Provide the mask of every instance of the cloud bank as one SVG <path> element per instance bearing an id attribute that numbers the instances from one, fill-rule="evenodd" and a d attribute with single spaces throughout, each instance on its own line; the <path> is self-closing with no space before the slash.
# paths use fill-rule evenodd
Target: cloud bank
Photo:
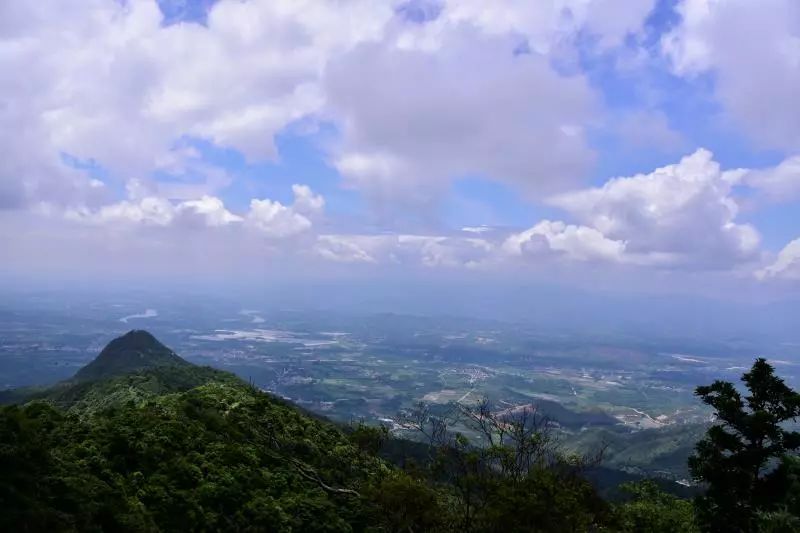
<path id="1" fill-rule="evenodd" d="M 200 20 L 167 19 L 155 0 L 53 2 L 7 2 L 0 6 L 0 182 L 1 242 L 21 271 L 55 240 L 113 255 L 128 246 L 149 255 L 177 249 L 190 256 L 204 249 L 230 263 L 260 264 L 280 256 L 295 265 L 406 266 L 427 270 L 499 271 L 571 264 L 586 268 L 723 273 L 771 282 L 798 280 L 798 240 L 775 246 L 753 218 L 754 210 L 793 209 L 800 198 L 800 7 L 793 0 L 683 0 L 675 5 L 675 23 L 659 25 L 655 0 L 547 0 L 539 2 L 403 1 L 346 0 L 338 3 L 294 0 L 209 2 Z M 281 137 L 309 139 L 335 184 L 301 165 L 291 171 L 292 188 L 269 184 L 277 196 L 263 194 L 265 178 L 253 170 L 282 163 Z M 471 179 L 497 187 L 478 199 L 499 211 L 527 209 L 526 214 L 489 226 L 472 213 L 459 213 L 459 223 L 450 223 L 443 213 L 459 187 Z M 710 86 L 713 111 L 684 117 L 659 89 L 626 94 L 626 85 L 656 79 L 694 94 Z M 731 131 L 753 152 L 748 164 L 727 164 L 731 146 L 703 148 L 701 127 L 706 121 Z M 628 154 L 608 164 L 611 153 Z"/>

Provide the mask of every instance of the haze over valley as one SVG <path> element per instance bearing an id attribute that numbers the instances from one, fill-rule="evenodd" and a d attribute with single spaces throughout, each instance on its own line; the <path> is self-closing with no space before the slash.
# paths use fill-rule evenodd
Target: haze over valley
<path id="1" fill-rule="evenodd" d="M 712 420 L 712 412 L 694 397 L 695 386 L 718 379 L 736 380 L 752 361 L 754 350 L 769 350 L 770 359 L 790 385 L 800 380 L 800 361 L 793 357 L 793 344 L 788 341 L 768 343 L 756 338 L 669 337 L 655 338 L 648 332 L 590 333 L 571 327 L 560 331 L 547 324 L 447 315 L 429 316 L 370 311 L 277 308 L 273 305 L 243 305 L 235 298 L 186 292 L 173 296 L 140 291 L 77 297 L 66 292 L 24 293 L 0 308 L 0 365 L 4 388 L 50 384 L 68 377 L 94 358 L 110 339 L 130 329 L 148 329 L 191 362 L 230 371 L 258 387 L 316 413 L 345 424 L 357 421 L 386 425 L 396 436 L 411 436 L 397 417 L 421 402 L 443 412 L 455 405 L 475 405 L 486 397 L 508 412 L 531 406 L 557 424 L 564 447 L 584 452 L 608 444 L 606 465 L 632 473 L 657 476 L 687 483 L 686 459 L 695 441 Z"/>

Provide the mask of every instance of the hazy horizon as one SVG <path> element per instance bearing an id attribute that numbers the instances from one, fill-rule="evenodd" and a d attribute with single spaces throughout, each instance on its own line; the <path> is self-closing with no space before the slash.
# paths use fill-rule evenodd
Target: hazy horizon
<path id="1" fill-rule="evenodd" d="M 735 0 L 635 0 L 621 8 L 601 1 L 504 2 L 485 10 L 480 3 L 420 0 L 312 2 L 205 0 L 90 0 L 79 7 L 65 2 L 6 2 L 0 14 L 0 135 L 6 150 L 0 169 L 0 290 L 9 295 L 34 290 L 97 294 L 145 289 L 170 295 L 226 295 L 306 309 L 476 316 L 535 322 L 554 328 L 625 331 L 685 331 L 688 335 L 768 337 L 790 341 L 796 324 L 791 308 L 800 300 L 800 79 L 795 42 L 800 34 L 800 12 L 792 0 L 776 0 L 767 8 Z"/>

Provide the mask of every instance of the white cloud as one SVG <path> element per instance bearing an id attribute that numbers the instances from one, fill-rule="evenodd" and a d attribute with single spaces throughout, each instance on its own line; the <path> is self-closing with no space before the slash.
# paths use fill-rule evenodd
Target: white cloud
<path id="1" fill-rule="evenodd" d="M 596 229 L 583 226 L 568 225 L 559 221 L 543 220 L 528 230 L 509 236 L 503 244 L 503 250 L 512 255 L 530 257 L 546 257 L 554 254 L 568 260 L 583 261 L 601 261 L 620 262 L 625 259 L 624 255 L 627 243 L 609 239 Z"/>
<path id="2" fill-rule="evenodd" d="M 325 201 L 321 195 L 314 194 L 312 190 L 306 185 L 292 184 L 292 189 L 294 196 L 294 208 L 297 212 L 310 215 L 318 214 L 324 209 Z"/>
<path id="3" fill-rule="evenodd" d="M 271 199 L 252 199 L 248 212 L 238 215 L 228 210 L 220 198 L 205 195 L 196 200 L 174 201 L 149 194 L 135 180 L 129 187 L 129 199 L 94 209 L 84 207 L 67 209 L 64 214 L 67 219 L 99 226 L 124 228 L 134 226 L 173 226 L 177 227 L 196 226 L 214 228 L 229 226 L 241 226 L 253 229 L 260 235 L 276 239 L 281 239 L 308 232 L 312 227 L 312 221 L 300 212 L 312 215 L 321 215 L 324 205 L 323 197 L 316 194 L 306 185 L 294 185 L 295 203 L 287 206 Z"/>
<path id="4" fill-rule="evenodd" d="M 709 22 L 712 12 L 719 0 L 684 0 L 676 5 L 676 10 L 681 18 L 680 23 L 669 33 L 663 36 L 661 42 L 662 51 L 671 61 L 673 70 L 678 74 L 685 75 L 693 75 L 709 68 L 712 63 L 712 52 L 707 41 L 706 26 Z"/>
<path id="5" fill-rule="evenodd" d="M 526 37 L 534 50 L 540 53 L 547 54 L 567 40 L 572 40 L 581 32 L 587 32 L 597 39 L 599 51 L 615 46 L 619 46 L 627 35 L 639 33 L 646 17 L 653 9 L 656 0 L 633 0 L 622 2 L 611 0 L 543 0 L 535 2 L 520 2 L 512 0 L 493 1 L 490 6 L 479 0 L 447 0 L 445 4 L 443 18 L 450 23 L 466 23 L 475 25 L 485 32 L 491 34 L 514 33 Z"/>
<path id="6" fill-rule="evenodd" d="M 485 239 L 456 237 L 412 235 L 399 235 L 398 240 L 398 255 L 412 263 L 420 263 L 427 267 L 446 267 L 451 268 L 479 266 L 489 255 L 494 250 L 494 245 Z"/>
<path id="7" fill-rule="evenodd" d="M 258 229 L 262 234 L 275 238 L 286 238 L 309 232 L 313 225 L 313 219 L 321 215 L 324 209 L 325 201 L 323 197 L 314 193 L 308 185 L 295 184 L 291 186 L 294 196 L 293 205 L 285 206 L 279 202 L 266 199 L 252 199 L 250 205 L 250 209 L 245 218 L 245 223 L 249 226 Z"/>
<path id="8" fill-rule="evenodd" d="M 185 201 L 178 205 L 177 210 L 179 214 L 187 214 L 202 219 L 206 225 L 214 227 L 224 226 L 233 223 L 242 221 L 242 217 L 233 214 L 225 208 L 223 203 L 219 198 L 208 196 L 204 196 L 198 200 Z"/>
<path id="9" fill-rule="evenodd" d="M 461 231 L 469 233 L 478 234 L 489 232 L 493 229 L 489 227 L 481 225 L 483 226 L 466 226 L 461 228 Z"/>
<path id="10" fill-rule="evenodd" d="M 197 200 L 173 201 L 157 196 L 136 182 L 129 184 L 130 199 L 93 210 L 88 208 L 69 210 L 69 218 L 101 225 L 179 226 L 184 225 L 243 228 L 274 242 L 296 237 L 288 247 L 295 253 L 309 253 L 334 262 L 411 265 L 452 268 L 471 267 L 500 267 L 519 258 L 551 261 L 600 262 L 650 267 L 731 269 L 757 262 L 761 254 L 758 233 L 752 226 L 737 221 L 738 206 L 733 194 L 734 186 L 757 180 L 748 169 L 722 170 L 709 151 L 701 149 L 674 164 L 659 168 L 650 173 L 611 179 L 600 187 L 579 190 L 550 197 L 548 202 L 572 215 L 578 222 L 543 220 L 526 230 L 513 233 L 486 227 L 468 227 L 453 235 L 390 233 L 392 234 L 322 233 L 316 223 L 322 219 L 326 200 L 305 185 L 293 185 L 294 202 L 288 206 L 272 199 L 253 199 L 247 212 L 238 214 L 228 211 L 219 198 L 206 195 Z"/>
<path id="11" fill-rule="evenodd" d="M 314 250 L 319 256 L 327 260 L 344 263 L 376 263 L 376 249 L 385 247 L 386 238 L 381 236 L 334 235 L 323 235 L 318 237 Z"/>
<path id="12" fill-rule="evenodd" d="M 745 174 L 742 181 L 749 186 L 759 190 L 771 201 L 780 202 L 787 202 L 800 198 L 800 155 L 796 155 L 787 158 L 774 167 L 752 170 Z"/>
<path id="13" fill-rule="evenodd" d="M 792 241 L 783 248 L 779 253 L 774 263 L 756 272 L 756 277 L 763 280 L 772 279 L 800 280 L 800 238 Z"/>
<path id="14" fill-rule="evenodd" d="M 730 116 L 752 138 L 764 146 L 794 150 L 800 149 L 800 108 L 797 104 L 797 96 L 800 92 L 800 4 L 795 0 L 772 0 L 761 2 L 746 0 L 684 0 L 677 6 L 683 20 L 661 40 L 662 49 L 677 74 L 690 77 L 707 71 L 714 74 L 716 95 Z"/>
<path id="15" fill-rule="evenodd" d="M 279 202 L 266 199 L 261 200 L 255 199 L 250 202 L 250 208 L 246 220 L 248 224 L 268 236 L 279 238 L 289 237 L 309 230 L 312 225 L 311 221 L 291 208 L 283 205 Z"/>
<path id="16" fill-rule="evenodd" d="M 594 228 L 607 238 L 626 243 L 626 252 L 676 264 L 692 264 L 711 267 L 723 267 L 757 258 L 760 237 L 752 226 L 735 222 L 739 207 L 731 194 L 732 186 L 739 181 L 745 172 L 741 170 L 722 171 L 709 151 L 701 149 L 674 164 L 657 169 L 651 173 L 611 179 L 601 187 L 577 191 L 556 196 L 550 199 L 550 203 L 568 211 L 584 224 Z"/>
<path id="17" fill-rule="evenodd" d="M 67 219 L 101 225 L 124 225 L 168 226 L 174 223 L 198 224 L 210 227 L 218 227 L 242 221 L 242 217 L 235 215 L 227 210 L 219 198 L 204 195 L 200 199 L 174 203 L 167 199 L 154 196 L 145 196 L 106 205 L 96 210 L 85 208 L 70 208 L 64 213 Z"/>
<path id="18" fill-rule="evenodd" d="M 627 1 L 624 10 L 608 0 L 550 0 L 533 4 L 502 2 L 488 9 L 480 2 L 447 2 L 435 22 L 416 24 L 396 15 L 397 1 L 353 0 L 329 2 L 287 0 L 219 1 L 210 8 L 206 24 L 164 24 L 156 0 L 117 1 L 87 0 L 80 8 L 55 0 L 34 2 L 4 2 L 0 10 L 0 71 L 26 74 L 0 78 L 0 139 L 6 151 L 0 166 L 0 206 L 21 206 L 43 201 L 74 206 L 104 200 L 85 173 L 61 161 L 64 153 L 107 169 L 111 180 L 147 179 L 153 170 L 205 175 L 207 179 L 158 184 L 156 195 L 183 201 L 217 194 L 231 178 L 198 165 L 196 151 L 174 148 L 188 136 L 241 152 L 250 160 L 276 159 L 275 135 L 298 119 L 331 120 L 344 132 L 341 146 L 331 148 L 331 158 L 350 182 L 386 208 L 427 205 L 437 199 L 454 175 L 485 173 L 537 196 L 581 178 L 594 158 L 582 132 L 598 106 L 584 77 L 560 75 L 551 65 L 556 49 L 577 47 L 576 37 L 589 32 L 603 49 L 619 45 L 627 34 L 639 32 L 653 0 Z M 535 53 L 514 56 L 511 52 L 527 39 Z"/>
<path id="19" fill-rule="evenodd" d="M 167 226 L 174 220 L 177 209 L 170 201 L 157 197 L 147 196 L 137 200 L 128 200 L 104 206 L 95 211 L 85 208 L 68 209 L 65 214 L 68 219 L 97 224 L 140 224 L 158 226 Z"/>
<path id="20" fill-rule="evenodd" d="M 452 179 L 468 174 L 489 176 L 510 184 L 534 197 L 581 181 L 594 158 L 582 131 L 598 105 L 585 77 L 559 75 L 545 56 L 534 54 L 512 55 L 516 40 L 506 37 L 487 37 L 465 26 L 447 28 L 434 50 L 398 47 L 393 41 L 361 45 L 333 60 L 326 73 L 325 88 L 331 113 L 342 126 L 343 137 L 333 156 L 335 164 L 349 184 L 360 189 L 381 205 L 427 205 L 446 189 Z"/>
<path id="21" fill-rule="evenodd" d="M 384 265 L 395 264 L 410 266 L 422 266 L 432 268 L 468 268 L 478 266 L 489 258 L 496 245 L 486 240 L 472 237 L 468 238 L 432 235 L 394 234 L 362 235 L 319 235 L 313 251 L 319 256 L 329 260 L 346 263 L 376 263 Z"/>
<path id="22" fill-rule="evenodd" d="M 0 140 L 5 150 L 0 166 L 0 206 L 20 206 L 42 200 L 77 205 L 86 201 L 86 176 L 61 161 L 62 152 L 102 166 L 119 180 L 145 176 L 179 154 L 170 154 L 175 143 L 189 135 L 240 151 L 252 160 L 275 158 L 274 135 L 290 122 L 319 111 L 324 102 L 317 80 L 328 57 L 364 40 L 378 37 L 393 13 L 390 3 L 355 0 L 334 3 L 288 0 L 241 2 L 220 0 L 210 11 L 206 27 L 198 24 L 164 25 L 156 0 L 111 1 L 89 0 L 78 9 L 68 2 L 42 0 L 35 2 L 3 2 L 0 8 L 0 102 Z"/>
<path id="23" fill-rule="evenodd" d="M 605 54 L 640 33 L 655 0 L 545 0 L 537 2 L 446 0 L 437 19 L 421 25 L 395 15 L 396 1 L 220 0 L 210 10 L 206 24 L 164 25 L 156 0 L 86 0 L 78 10 L 70 2 L 44 0 L 33 2 L 0 2 L 0 123 L 0 209 L 25 207 L 66 216 L 85 232 L 131 228 L 179 239 L 185 228 L 208 228 L 208 235 L 246 235 L 248 246 L 278 247 L 335 261 L 453 268 L 494 265 L 524 257 L 645 265 L 727 267 L 759 259 L 759 233 L 739 220 L 734 185 L 756 188 L 772 201 L 800 197 L 800 159 L 791 156 L 774 168 L 723 172 L 704 149 L 652 173 L 614 179 L 599 188 L 581 189 L 595 158 L 586 131 L 609 117 L 596 90 L 574 62 L 587 36 L 595 53 Z M 503 182 L 532 199 L 548 198 L 573 218 L 562 221 L 545 220 L 516 233 L 467 225 L 461 233 L 372 235 L 362 228 L 348 235 L 324 218 L 325 199 L 304 185 L 293 185 L 293 204 L 255 197 L 246 211 L 230 212 L 220 195 L 236 177 L 204 161 L 198 147 L 207 143 L 242 153 L 249 162 L 278 158 L 274 137 L 298 120 L 313 127 L 330 121 L 336 134 L 323 147 L 348 186 L 359 189 L 378 209 L 402 217 L 427 217 L 456 178 L 473 175 Z M 713 72 L 718 96 L 732 118 L 767 146 L 800 149 L 800 8 L 794 0 L 769 0 L 769 9 L 741 0 L 685 0 L 679 5 L 684 18 L 661 43 L 675 73 L 684 77 Z M 682 141 L 663 113 L 651 109 L 627 110 L 607 123 L 631 146 L 679 147 Z M 794 242 L 762 273 L 765 278 L 795 271 Z M 113 197 L 122 182 L 129 186 L 127 198 Z M 153 171 L 170 174 L 170 181 L 153 178 Z"/>

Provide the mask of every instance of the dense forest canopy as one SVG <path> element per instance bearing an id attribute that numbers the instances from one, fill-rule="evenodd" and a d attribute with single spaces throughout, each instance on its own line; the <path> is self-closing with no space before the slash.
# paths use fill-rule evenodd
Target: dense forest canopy
<path id="1" fill-rule="evenodd" d="M 695 502 L 664 493 L 652 480 L 620 486 L 624 498 L 613 502 L 602 498 L 586 474 L 602 461 L 602 454 L 577 456 L 560 450 L 548 421 L 532 411 L 506 412 L 494 408 L 488 400 L 470 407 L 457 406 L 445 413 L 432 411 L 423 404 L 404 414 L 404 425 L 419 432 L 417 442 L 398 440 L 386 428 L 358 425 L 342 427 L 301 410 L 222 371 L 189 364 L 146 332 L 134 331 L 111 342 L 95 360 L 72 379 L 49 388 L 18 391 L 4 398 L 15 403 L 0 408 L 0 529 L 7 531 L 716 531 L 798 531 L 800 511 L 800 467 L 794 453 L 800 446 L 800 436 L 784 426 L 800 413 L 800 396 L 785 385 L 765 360 L 759 359 L 743 379 L 749 395 L 745 396 L 732 384 L 720 381 L 696 391 L 699 397 L 715 409 L 718 421 L 699 444 L 689 464 L 702 492 Z M 482 436 L 480 446 L 455 429 L 455 418 Z"/>

